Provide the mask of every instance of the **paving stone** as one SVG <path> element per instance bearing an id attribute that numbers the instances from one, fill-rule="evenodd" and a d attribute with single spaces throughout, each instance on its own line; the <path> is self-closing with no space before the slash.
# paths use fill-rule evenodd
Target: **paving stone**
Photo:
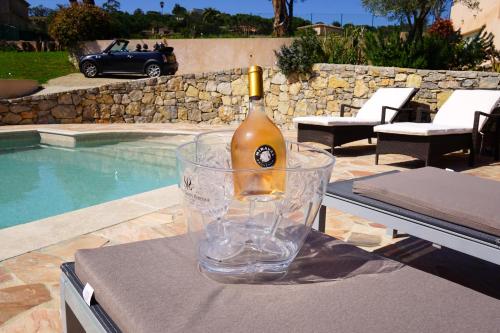
<path id="1" fill-rule="evenodd" d="M 60 275 L 60 265 L 62 264 L 63 260 L 54 256 L 37 252 L 31 252 L 6 260 L 2 262 L 3 266 L 9 270 L 18 278 L 26 283 L 57 283 Z"/>
<path id="2" fill-rule="evenodd" d="M 62 332 L 59 310 L 57 309 L 57 305 L 55 305 L 51 308 L 36 308 L 28 311 L 12 319 L 0 328 L 0 333 L 58 333 Z"/>
<path id="3" fill-rule="evenodd" d="M 13 280 L 13 278 L 12 276 L 4 267 L 0 266 L 0 286 L 5 283 Z"/>
<path id="4" fill-rule="evenodd" d="M 109 241 L 105 238 L 89 234 L 91 235 L 85 235 L 44 248 L 38 251 L 43 253 L 58 257 L 65 261 L 73 261 L 75 252 L 80 249 L 85 249 L 101 247 L 105 245 Z"/>
<path id="5" fill-rule="evenodd" d="M 28 285 L 24 285 L 0 289 L 0 325 L 4 324 L 7 320 L 33 307 L 46 302 L 51 299 L 49 291 L 43 284 L 30 284 Z"/>
<path id="6" fill-rule="evenodd" d="M 358 246 L 362 246 L 371 247 L 380 245 L 381 241 L 381 237 L 376 235 L 371 235 L 362 233 L 352 232 L 348 239 L 347 238 L 348 243 L 353 244 Z"/>

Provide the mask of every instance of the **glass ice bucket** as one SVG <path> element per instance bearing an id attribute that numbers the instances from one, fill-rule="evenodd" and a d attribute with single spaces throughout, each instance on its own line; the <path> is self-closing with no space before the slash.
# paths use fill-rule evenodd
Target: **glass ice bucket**
<path id="1" fill-rule="evenodd" d="M 256 281 L 276 278 L 285 274 L 288 267 L 298 253 L 310 231 L 319 209 L 334 165 L 334 157 L 325 151 L 303 144 L 286 141 L 286 169 L 255 169 L 235 170 L 231 168 L 231 158 L 230 145 L 233 131 L 216 131 L 202 134 L 196 137 L 194 141 L 181 145 L 177 150 L 177 162 L 179 177 L 179 185 L 183 193 L 184 209 L 190 235 L 194 242 L 200 268 L 206 274 L 215 279 L 233 279 L 247 281 Z M 234 180 L 240 177 L 284 177 L 285 189 L 278 194 L 252 196 L 241 198 L 235 197 Z"/>

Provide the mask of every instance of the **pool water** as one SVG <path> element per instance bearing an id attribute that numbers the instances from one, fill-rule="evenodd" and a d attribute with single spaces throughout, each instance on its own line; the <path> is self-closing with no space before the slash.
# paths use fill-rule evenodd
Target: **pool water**
<path id="1" fill-rule="evenodd" d="M 39 145 L 13 149 L 0 149 L 0 228 L 12 226 L 117 199 L 166 186 L 176 184 L 175 157 L 175 144 L 156 138 L 151 140 L 144 139 L 139 141 L 117 142 L 100 146 L 74 148 L 70 149 Z"/>

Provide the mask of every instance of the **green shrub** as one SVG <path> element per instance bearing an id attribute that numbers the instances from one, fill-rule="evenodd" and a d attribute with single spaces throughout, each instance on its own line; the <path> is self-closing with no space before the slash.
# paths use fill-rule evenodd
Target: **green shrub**
<path id="1" fill-rule="evenodd" d="M 285 75 L 310 73 L 312 69 L 313 64 L 324 62 L 326 61 L 326 57 L 319 39 L 314 32 L 310 31 L 299 38 L 295 39 L 290 46 L 283 45 L 278 52 L 276 50 L 275 52 L 277 59 L 277 64 L 280 69 Z"/>
<path id="2" fill-rule="evenodd" d="M 365 55 L 370 64 L 377 66 L 388 66 L 427 69 L 445 69 L 466 70 L 477 69 L 480 64 L 489 59 L 489 54 L 494 53 L 493 41 L 493 36 L 483 32 L 484 28 L 476 37 L 465 41 L 457 30 L 452 33 L 443 34 L 441 29 L 438 34 L 432 32 L 424 35 L 421 41 L 406 41 L 402 32 L 394 32 L 387 34 L 382 34 L 378 32 L 370 32 L 366 34 L 365 44 L 364 49 Z"/>
<path id="3" fill-rule="evenodd" d="M 485 27 L 483 26 L 478 34 L 474 38 L 467 40 L 461 39 L 455 46 L 455 54 L 453 66 L 455 68 L 467 70 L 466 69 L 472 70 L 480 68 L 481 64 L 493 58 L 498 57 L 499 53 L 495 48 L 493 43 L 494 35 L 484 31 Z"/>
<path id="4" fill-rule="evenodd" d="M 49 32 L 50 36 L 59 42 L 61 46 L 71 48 L 77 47 L 81 41 L 101 39 L 108 37 L 110 25 L 110 19 L 108 14 L 103 10 L 97 6 L 86 4 L 75 4 L 60 9 L 55 15 L 49 26 Z"/>
<path id="5" fill-rule="evenodd" d="M 0 52 L 18 51 L 20 51 L 18 47 L 14 44 L 8 43 L 5 41 L 0 41 Z"/>
<path id="6" fill-rule="evenodd" d="M 322 46 L 328 63 L 345 64 L 365 64 L 366 60 L 364 55 L 363 48 L 365 31 L 365 27 L 349 27 L 344 30 L 343 34 L 331 34 L 324 38 Z"/>

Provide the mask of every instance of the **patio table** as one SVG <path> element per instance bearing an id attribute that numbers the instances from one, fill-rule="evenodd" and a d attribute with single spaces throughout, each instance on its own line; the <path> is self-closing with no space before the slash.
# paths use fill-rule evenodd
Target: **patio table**
<path id="1" fill-rule="evenodd" d="M 499 328 L 500 301 L 487 295 L 345 243 L 322 233 L 313 231 L 285 276 L 281 280 L 259 284 L 223 284 L 207 278 L 198 271 L 191 242 L 187 236 L 151 240 L 76 252 L 75 263 L 63 263 L 61 280 L 62 314 L 66 332 L 148 332 L 385 332 L 497 332 Z M 82 299 L 82 288 L 87 282 L 93 287 L 95 299 L 90 307 Z"/>

